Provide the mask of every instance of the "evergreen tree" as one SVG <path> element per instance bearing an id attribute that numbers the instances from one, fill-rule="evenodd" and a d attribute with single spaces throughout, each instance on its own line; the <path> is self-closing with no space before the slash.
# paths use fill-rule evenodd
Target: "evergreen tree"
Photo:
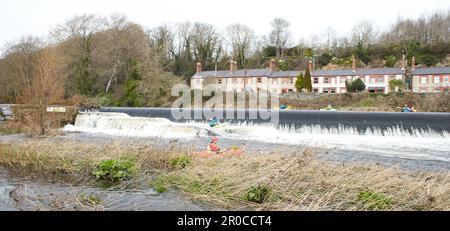
<path id="1" fill-rule="evenodd" d="M 305 73 L 304 77 L 304 81 L 303 81 L 304 83 L 303 88 L 307 90 L 307 92 L 312 92 L 313 88 L 312 90 L 311 72 L 309 68 L 310 67 L 307 67 Z"/>
<path id="2" fill-rule="evenodd" d="M 297 92 L 302 92 L 302 91 L 304 88 L 304 76 L 302 72 L 301 72 L 299 76 L 297 78 L 297 82 L 296 80 L 295 86 L 297 90 Z"/>
<path id="3" fill-rule="evenodd" d="M 138 61 L 134 60 L 133 59 L 130 63 L 131 69 L 124 87 L 125 92 L 124 97 L 124 105 L 127 106 L 132 107 L 136 107 L 140 106 L 140 96 L 137 90 L 138 85 L 138 81 L 141 79 L 140 76 L 140 70 Z"/>
<path id="4" fill-rule="evenodd" d="M 351 89 L 352 87 L 353 92 L 361 92 L 365 90 L 366 88 L 366 86 L 362 80 L 358 78 L 359 79 L 356 79 L 351 85 Z"/>
<path id="5" fill-rule="evenodd" d="M 352 82 L 350 81 L 346 81 L 345 84 L 347 92 L 352 93 L 350 92 L 354 92 L 353 88 L 352 87 Z"/>

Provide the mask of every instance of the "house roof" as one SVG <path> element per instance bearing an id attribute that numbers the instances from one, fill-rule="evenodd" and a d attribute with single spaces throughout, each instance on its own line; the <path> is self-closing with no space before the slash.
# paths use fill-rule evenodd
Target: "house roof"
<path id="1" fill-rule="evenodd" d="M 401 75 L 403 74 L 403 70 L 400 68 L 373 68 L 369 69 L 359 69 L 356 71 L 356 75 Z"/>
<path id="2" fill-rule="evenodd" d="M 432 68 L 421 68 L 417 69 L 413 72 L 411 73 L 414 75 L 424 75 L 441 74 L 450 74 L 450 67 L 436 67 Z"/>
<path id="3" fill-rule="evenodd" d="M 233 72 L 229 71 L 203 71 L 195 74 L 192 78 L 207 78 L 209 77 L 226 78 L 259 77 L 280 78 L 286 77 L 290 77 L 294 78 L 300 75 L 301 71 L 271 71 L 268 69 L 250 69 L 248 70 L 238 70 Z M 380 75 L 402 75 L 404 71 L 400 68 L 372 68 L 370 69 L 359 69 L 354 72 L 350 69 L 328 70 L 317 70 L 312 72 L 311 76 L 315 77 L 324 76 L 349 76 Z M 450 73 L 450 68 L 427 68 L 432 70 L 432 74 L 446 73 Z M 415 73 L 420 70 L 422 73 L 427 71 L 424 69 L 417 69 Z"/>
<path id="4" fill-rule="evenodd" d="M 301 72 L 302 71 L 278 71 L 274 72 L 271 72 L 273 73 L 269 76 L 273 78 L 290 77 L 294 77 L 294 78 L 299 76 Z"/>
<path id="5" fill-rule="evenodd" d="M 340 70 L 317 70 L 312 72 L 311 75 L 312 76 L 316 77 L 321 76 L 349 76 L 354 74 L 352 70 L 348 69 L 342 69 Z"/>
<path id="6" fill-rule="evenodd" d="M 195 78 L 206 78 L 210 77 L 227 78 L 251 77 L 265 77 L 270 76 L 272 72 L 270 70 L 266 69 L 251 69 L 249 70 L 239 70 L 231 72 L 232 71 L 204 71 L 197 73 L 192 77 Z"/>
<path id="7" fill-rule="evenodd" d="M 399 75 L 403 74 L 403 72 L 401 68 L 372 68 L 370 69 L 357 69 L 355 73 L 354 71 L 350 69 L 328 70 L 320 70 L 314 71 L 312 72 L 312 76 L 343 76 L 364 75 Z"/>

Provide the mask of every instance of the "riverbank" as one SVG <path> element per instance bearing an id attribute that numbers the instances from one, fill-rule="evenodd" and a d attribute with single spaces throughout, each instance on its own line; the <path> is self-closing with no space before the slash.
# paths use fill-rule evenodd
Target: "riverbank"
<path id="1" fill-rule="evenodd" d="M 401 112 L 399 107 L 403 107 L 406 104 L 414 108 L 419 112 L 450 112 L 450 93 L 446 92 L 441 93 L 430 94 L 408 93 L 373 94 L 363 93 L 328 94 L 296 93 L 280 96 L 280 103 L 287 105 L 295 109 L 304 110 L 317 110 L 325 108 L 329 105 L 331 105 L 340 111 L 365 111 L 388 112 Z"/>
<path id="2" fill-rule="evenodd" d="M 47 139 L 31 139 L 21 142 L 1 141 L 0 146 L 0 166 L 11 170 L 41 175 L 48 179 L 57 178 L 78 187 L 99 185 L 114 190 L 140 190 L 153 189 L 161 194 L 170 193 L 180 193 L 196 201 L 212 203 L 217 209 L 234 209 L 243 208 L 262 210 L 450 210 L 450 176 L 448 172 L 407 171 L 396 168 L 373 164 L 343 163 L 321 160 L 317 158 L 314 150 L 304 150 L 292 154 L 275 153 L 271 154 L 249 153 L 241 157 L 209 158 L 192 156 L 192 151 L 187 147 L 153 145 L 116 140 L 111 142 L 96 143 L 66 141 Z"/>

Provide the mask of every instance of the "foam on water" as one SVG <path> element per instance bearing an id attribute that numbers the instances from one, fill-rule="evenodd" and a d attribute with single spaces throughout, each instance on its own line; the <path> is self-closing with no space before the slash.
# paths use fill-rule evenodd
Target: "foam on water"
<path id="1" fill-rule="evenodd" d="M 275 127 L 270 124 L 259 124 L 239 123 L 219 128 L 212 129 L 205 123 L 194 122 L 176 123 L 160 118 L 145 118 L 133 117 L 120 113 L 81 113 L 77 118 L 74 126 L 68 125 L 63 129 L 67 131 L 84 132 L 120 136 L 174 138 L 186 138 L 205 137 L 212 133 L 224 138 L 296 145 L 318 146 L 323 148 L 360 151 L 361 153 L 370 152 L 385 156 L 393 156 L 399 158 L 446 161 L 450 162 L 450 134 L 426 130 L 413 129 L 409 131 L 397 126 L 382 131 L 376 128 L 368 129 L 363 135 L 355 128 L 338 125 L 333 128 L 325 128 L 318 125 L 305 125 L 300 127 L 290 126 Z"/>
<path id="2" fill-rule="evenodd" d="M 80 113 L 77 117 L 75 125 L 68 125 L 64 127 L 64 131 L 75 132 L 82 132 L 98 134 L 103 134 L 117 136 L 146 137 L 175 138 L 187 138 L 207 135 L 205 130 L 186 124 L 181 124 L 173 123 L 166 119 L 160 118 L 143 118 L 131 117 L 122 113 Z"/>

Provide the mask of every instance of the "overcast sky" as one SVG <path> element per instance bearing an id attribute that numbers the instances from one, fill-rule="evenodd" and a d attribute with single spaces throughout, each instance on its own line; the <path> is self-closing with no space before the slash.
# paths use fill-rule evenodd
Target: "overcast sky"
<path id="1" fill-rule="evenodd" d="M 196 21 L 214 24 L 220 29 L 231 23 L 241 22 L 252 27 L 258 35 L 266 34 L 270 29 L 270 21 L 275 17 L 284 17 L 292 23 L 293 40 L 297 41 L 302 38 L 309 39 L 312 34 L 319 34 L 329 26 L 341 34 L 347 33 L 359 21 L 363 19 L 370 19 L 380 30 L 394 22 L 398 17 L 414 19 L 424 14 L 428 14 L 437 10 L 445 10 L 450 9 L 450 0 L 444 0 L 311 0 L 307 1 L 293 0 L 161 0 L 154 1 L 146 0 L 1 0 L 0 17 L 0 45 L 7 41 L 13 41 L 25 35 L 43 36 L 53 27 L 64 22 L 74 15 L 88 13 L 97 13 L 105 16 L 114 13 L 124 14 L 130 19 L 148 28 L 154 27 L 162 23 L 172 23 L 184 21 Z"/>

